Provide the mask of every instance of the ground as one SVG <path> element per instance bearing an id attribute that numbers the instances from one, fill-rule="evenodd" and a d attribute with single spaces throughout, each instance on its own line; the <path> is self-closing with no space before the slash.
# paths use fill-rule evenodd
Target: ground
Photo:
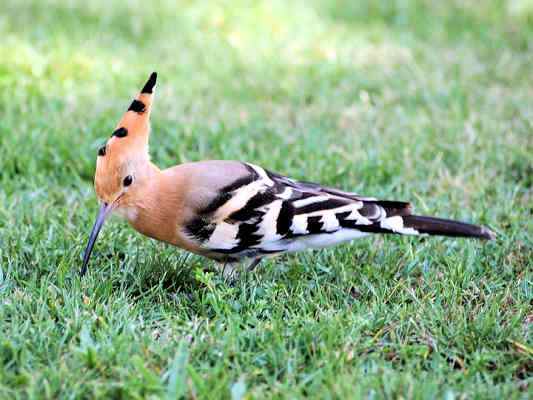
<path id="1" fill-rule="evenodd" d="M 533 4 L 530 0 L 488 1 L 377 0 L 349 1 L 243 1 L 192 2 L 3 0 L 0 15 L 0 390 L 0 398 L 323 398 L 527 398 L 533 391 L 532 183 L 533 179 Z M 498 240 L 489 243 L 463 239 L 374 237 L 331 249 L 288 256 L 269 261 L 231 284 L 207 261 L 142 237 L 118 219 L 104 226 L 86 278 L 77 277 L 82 252 L 98 207 L 92 184 L 97 152 L 151 71 L 160 73 L 152 119 L 151 153 L 153 161 L 162 167 L 199 159 L 239 159 L 257 163 L 271 170 L 381 198 L 412 201 L 416 212 L 487 224 L 497 232 Z"/>

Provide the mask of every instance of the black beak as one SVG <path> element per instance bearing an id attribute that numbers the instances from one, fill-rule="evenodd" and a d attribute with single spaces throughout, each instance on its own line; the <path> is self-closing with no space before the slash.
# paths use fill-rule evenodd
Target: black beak
<path id="1" fill-rule="evenodd" d="M 107 217 L 112 209 L 112 204 L 104 203 L 100 208 L 99 212 L 91 232 L 87 246 L 84 253 L 83 259 L 83 263 L 82 267 L 80 271 L 80 276 L 84 276 L 87 270 L 87 266 L 95 243 L 97 239 L 99 233 Z"/>

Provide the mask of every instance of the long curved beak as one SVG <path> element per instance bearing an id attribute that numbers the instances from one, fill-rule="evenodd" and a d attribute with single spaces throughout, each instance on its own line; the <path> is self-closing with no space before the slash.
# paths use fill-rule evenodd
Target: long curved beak
<path id="1" fill-rule="evenodd" d="M 104 202 L 100 208 L 99 212 L 91 232 L 84 254 L 83 259 L 83 263 L 82 267 L 80 271 L 80 276 L 84 276 L 87 270 L 87 266 L 95 243 L 97 239 L 99 233 L 106 219 L 110 213 L 113 209 L 114 203 L 109 204 Z"/>

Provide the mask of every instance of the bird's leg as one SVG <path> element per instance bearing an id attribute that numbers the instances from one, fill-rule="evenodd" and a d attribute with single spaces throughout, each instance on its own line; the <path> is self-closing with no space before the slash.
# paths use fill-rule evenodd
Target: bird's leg
<path id="1" fill-rule="evenodd" d="M 251 262 L 247 268 L 247 272 L 249 272 L 253 271 L 262 260 L 262 259 L 263 258 L 260 257 L 256 258 Z"/>
<path id="2" fill-rule="evenodd" d="M 227 261 L 223 263 L 221 270 L 222 275 L 225 281 L 230 283 L 234 281 L 236 276 L 238 276 L 238 274 L 236 270 L 236 267 L 230 262 Z"/>
<path id="3" fill-rule="evenodd" d="M 243 270 L 241 269 L 243 265 L 235 265 L 227 261 L 222 264 L 221 268 L 221 272 L 223 277 L 225 281 L 231 285 L 235 284 Z M 257 265 L 262 261 L 262 257 L 259 257 L 252 260 L 250 264 L 246 268 L 246 272 L 250 272 L 254 270 Z"/>

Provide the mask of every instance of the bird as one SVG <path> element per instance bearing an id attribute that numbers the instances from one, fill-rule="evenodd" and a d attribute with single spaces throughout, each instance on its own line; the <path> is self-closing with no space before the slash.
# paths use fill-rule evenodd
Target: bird
<path id="1" fill-rule="evenodd" d="M 477 238 L 490 240 L 495 239 L 495 233 L 486 227 L 452 220 L 414 214 L 410 202 L 381 200 L 311 182 L 293 179 L 245 161 L 215 160 L 188 162 L 161 170 L 149 158 L 150 117 L 158 73 L 153 72 L 139 93 L 131 103 L 106 144 L 98 149 L 94 185 L 100 207 L 85 250 L 80 275 L 86 273 L 91 254 L 102 226 L 110 214 L 117 214 L 126 219 L 134 229 L 144 235 L 210 259 L 222 265 L 248 261 L 248 270 L 252 270 L 266 257 L 335 245 L 373 234 L 421 235 Z"/>

